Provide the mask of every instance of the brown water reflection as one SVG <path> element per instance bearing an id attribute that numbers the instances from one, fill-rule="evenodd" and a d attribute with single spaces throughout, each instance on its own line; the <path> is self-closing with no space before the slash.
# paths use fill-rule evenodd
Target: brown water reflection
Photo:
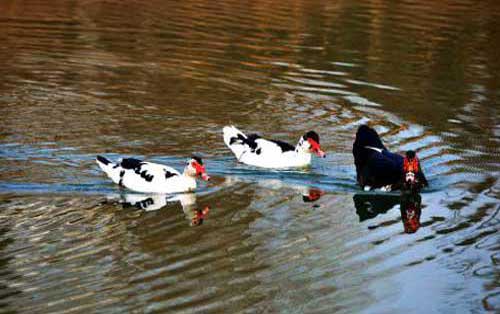
<path id="1" fill-rule="evenodd" d="M 499 193 L 499 62 L 498 58 L 500 5 L 494 1 L 342 1 L 223 1 L 216 4 L 206 1 L 29 1 L 0 1 L 0 312 L 196 312 L 376 313 L 399 312 L 496 312 L 500 306 L 498 229 Z M 392 151 L 417 150 L 432 186 L 422 194 L 420 226 L 415 234 L 404 234 L 398 198 L 381 207 L 381 215 L 357 216 L 355 175 L 351 153 L 352 137 L 360 122 L 376 127 Z M 196 209 L 211 208 L 202 225 L 191 228 L 192 217 L 176 201 L 151 212 L 106 201 L 118 192 L 98 171 L 92 159 L 96 153 L 143 157 L 177 167 L 194 152 L 201 153 L 215 179 L 196 194 Z M 221 140 L 221 127 L 228 123 L 294 142 L 305 130 L 316 129 L 322 136 L 322 145 L 329 154 L 327 160 L 315 161 L 311 169 L 297 172 L 262 172 L 236 164 Z M 320 195 L 311 205 L 303 200 Z"/>

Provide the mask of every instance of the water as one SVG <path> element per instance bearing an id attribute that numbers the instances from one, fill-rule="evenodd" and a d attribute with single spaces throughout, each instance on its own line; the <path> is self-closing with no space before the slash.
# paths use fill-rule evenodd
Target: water
<path id="1" fill-rule="evenodd" d="M 500 63 L 498 58 L 500 5 L 493 1 L 365 1 L 294 1 L 221 2 L 199 1 L 2 1 L 0 10 L 0 312 L 59 313 L 103 312 L 256 313 L 492 313 L 500 310 L 500 271 L 499 219 Z M 431 185 L 421 196 L 420 228 L 414 233 L 405 233 L 397 195 L 364 194 L 356 187 L 351 148 L 355 129 L 366 122 L 382 133 L 387 146 L 396 151 L 417 149 Z M 179 168 L 192 153 L 202 154 L 213 181 L 202 185 L 196 194 L 173 199 L 119 192 L 99 171 L 93 160 L 95 155 L 141 157 Z M 315 161 L 309 170 L 269 172 L 238 165 L 222 142 L 221 129 L 226 123 L 294 143 L 306 130 L 316 130 L 329 157 Z M 304 202 L 310 193 L 321 197 L 314 202 Z"/>

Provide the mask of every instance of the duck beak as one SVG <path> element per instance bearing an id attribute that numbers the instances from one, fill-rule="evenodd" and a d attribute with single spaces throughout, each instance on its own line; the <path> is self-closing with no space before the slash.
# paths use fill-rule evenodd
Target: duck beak
<path id="1" fill-rule="evenodd" d="M 311 147 L 311 151 L 317 155 L 317 156 L 321 158 L 325 158 L 326 157 L 326 153 L 323 151 L 322 151 L 320 146 L 319 143 L 318 143 L 312 139 L 309 138 L 308 141 Z"/>
<path id="2" fill-rule="evenodd" d="M 197 163 L 194 165 L 196 170 L 197 175 L 199 175 L 200 176 L 202 180 L 208 181 L 210 180 L 210 176 L 206 173 L 205 167 Z"/>
<path id="3" fill-rule="evenodd" d="M 326 153 L 323 151 L 319 149 L 319 150 L 315 152 L 318 157 L 322 158 L 326 158 Z"/>

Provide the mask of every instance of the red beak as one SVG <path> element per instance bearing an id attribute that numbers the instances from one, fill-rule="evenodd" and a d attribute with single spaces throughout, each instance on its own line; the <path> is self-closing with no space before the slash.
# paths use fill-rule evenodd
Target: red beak
<path id="1" fill-rule="evenodd" d="M 196 170 L 197 175 L 199 175 L 202 179 L 206 181 L 210 180 L 210 178 L 209 176 L 206 172 L 205 167 L 199 164 L 200 163 L 195 163 L 194 166 Z"/>
<path id="2" fill-rule="evenodd" d="M 320 146 L 317 142 L 310 138 L 308 138 L 308 141 L 311 147 L 312 152 L 316 154 L 317 156 L 321 158 L 325 158 L 326 157 L 326 153 L 322 151 Z"/>

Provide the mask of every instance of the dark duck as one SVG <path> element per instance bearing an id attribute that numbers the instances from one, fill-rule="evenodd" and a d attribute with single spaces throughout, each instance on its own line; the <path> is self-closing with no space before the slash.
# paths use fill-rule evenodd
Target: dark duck
<path id="1" fill-rule="evenodd" d="M 358 184 L 366 191 L 379 188 L 384 191 L 398 190 L 417 192 L 428 184 L 418 159 L 414 151 L 407 151 L 405 156 L 390 152 L 383 144 L 377 132 L 373 129 L 365 125 L 361 125 L 357 131 L 355 140 L 353 146 L 353 154 L 356 168 Z"/>

